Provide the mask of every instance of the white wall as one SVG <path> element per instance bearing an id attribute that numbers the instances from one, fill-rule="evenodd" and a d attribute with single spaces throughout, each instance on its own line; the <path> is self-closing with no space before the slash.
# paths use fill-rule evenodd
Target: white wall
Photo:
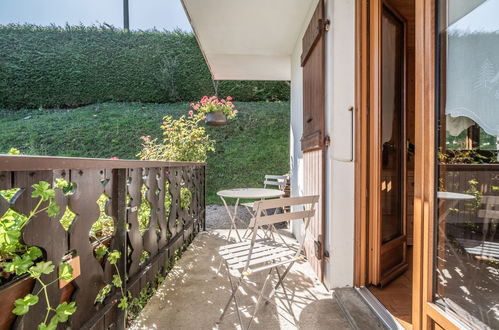
<path id="1" fill-rule="evenodd" d="M 353 285 L 354 258 L 354 165 L 352 158 L 352 116 L 348 109 L 354 105 L 355 79 L 354 57 L 355 53 L 355 2 L 350 0 L 326 0 L 326 10 L 327 16 L 331 21 L 331 29 L 326 34 L 326 132 L 331 138 L 332 143 L 328 150 L 327 156 L 326 189 L 327 193 L 326 214 L 326 240 L 325 249 L 330 253 L 330 262 L 326 263 L 325 280 L 326 286 L 330 288 L 349 286 Z M 300 139 L 302 135 L 302 118 L 303 100 L 302 71 L 300 63 L 302 37 L 316 4 L 311 7 L 308 17 L 302 29 L 302 33 L 297 41 L 291 60 L 291 129 L 290 136 L 291 188 L 292 196 L 298 196 L 302 194 L 303 188 L 303 171 L 302 154 L 300 146 Z M 293 232 L 298 238 L 301 236 L 299 223 L 294 223 Z"/>

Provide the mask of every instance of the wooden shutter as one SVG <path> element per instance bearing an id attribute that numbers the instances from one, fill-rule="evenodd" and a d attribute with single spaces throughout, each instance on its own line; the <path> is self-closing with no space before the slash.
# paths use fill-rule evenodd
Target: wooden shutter
<path id="1" fill-rule="evenodd" d="M 304 246 L 307 259 L 320 280 L 323 281 L 324 271 L 324 260 L 327 253 L 324 250 L 324 243 L 325 223 L 324 219 L 325 201 L 325 146 L 324 135 L 325 125 L 324 121 L 325 113 L 325 76 L 324 72 L 325 50 L 325 41 L 324 34 L 326 21 L 324 17 L 324 2 L 320 0 L 303 38 L 303 51 L 301 59 L 303 70 L 303 135 L 301 141 L 301 147 L 304 153 L 303 158 L 303 171 L 304 175 L 303 195 L 320 195 L 319 203 L 316 214 L 312 219 L 306 234 L 306 240 Z"/>
<path id="2" fill-rule="evenodd" d="M 318 5 L 308 26 L 302 41 L 302 47 L 301 64 L 303 68 L 303 135 L 301 141 L 301 148 L 303 152 L 306 152 L 323 148 L 324 144 L 324 126 L 325 98 L 325 41 L 324 34 L 326 21 L 324 18 L 324 1 L 320 0 Z"/>

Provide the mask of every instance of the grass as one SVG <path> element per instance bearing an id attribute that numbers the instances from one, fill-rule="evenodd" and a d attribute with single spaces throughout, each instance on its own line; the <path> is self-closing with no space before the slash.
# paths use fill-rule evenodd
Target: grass
<path id="1" fill-rule="evenodd" d="M 161 137 L 160 125 L 162 117 L 169 114 L 177 118 L 189 110 L 189 103 L 164 104 L 123 103 L 103 103 L 72 109 L 46 109 L 40 110 L 26 109 L 13 111 L 0 109 L 0 153 L 15 147 L 21 150 L 23 154 L 59 156 L 134 159 L 141 148 L 140 136 L 147 135 L 154 137 Z M 289 125 L 290 115 L 288 102 L 241 102 L 235 104 L 240 112 L 237 118 L 224 127 L 208 127 L 208 132 L 217 142 L 216 151 L 209 154 L 207 172 L 207 204 L 219 204 L 220 200 L 216 195 L 217 190 L 240 187 L 261 187 L 264 174 L 283 174 L 289 172 Z"/>

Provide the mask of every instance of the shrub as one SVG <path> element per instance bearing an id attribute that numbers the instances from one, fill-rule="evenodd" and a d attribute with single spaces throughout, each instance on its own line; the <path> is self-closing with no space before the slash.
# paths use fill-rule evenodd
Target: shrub
<path id="1" fill-rule="evenodd" d="M 113 27 L 103 26 L 86 27 L 82 26 L 51 27 L 43 27 L 31 25 L 9 25 L 0 27 L 0 107 L 10 108 L 71 107 L 108 101 L 126 102 L 131 101 L 162 103 L 200 99 L 203 95 L 214 94 L 214 87 L 209 70 L 193 34 L 179 31 L 167 32 L 152 31 L 124 32 Z M 269 101 L 289 99 L 289 85 L 285 82 L 257 82 L 225 81 L 218 84 L 219 95 L 231 95 L 241 101 Z"/>
<path id="2" fill-rule="evenodd" d="M 162 142 L 158 142 L 157 139 L 152 139 L 148 136 L 141 137 L 144 142 L 142 151 L 137 155 L 143 160 L 181 161 L 206 162 L 207 156 L 207 151 L 215 151 L 215 141 L 210 139 L 206 132 L 205 127 L 198 125 L 202 119 L 199 116 L 191 115 L 188 117 L 182 116 L 178 119 L 174 119 L 170 116 L 164 117 L 164 121 L 161 127 L 164 138 Z"/>

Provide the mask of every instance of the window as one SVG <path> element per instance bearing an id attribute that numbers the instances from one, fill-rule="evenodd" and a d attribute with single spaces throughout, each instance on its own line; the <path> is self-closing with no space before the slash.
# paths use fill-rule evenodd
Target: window
<path id="1" fill-rule="evenodd" d="M 498 159 L 499 137 L 499 21 L 496 16 L 499 11 L 499 0 L 440 0 L 438 7 L 439 24 L 438 29 L 438 102 L 437 195 L 434 271 L 434 302 L 447 312 L 453 314 L 465 323 L 477 325 L 481 328 L 499 328 L 499 232 L 497 228 L 499 221 L 499 163 Z"/>

